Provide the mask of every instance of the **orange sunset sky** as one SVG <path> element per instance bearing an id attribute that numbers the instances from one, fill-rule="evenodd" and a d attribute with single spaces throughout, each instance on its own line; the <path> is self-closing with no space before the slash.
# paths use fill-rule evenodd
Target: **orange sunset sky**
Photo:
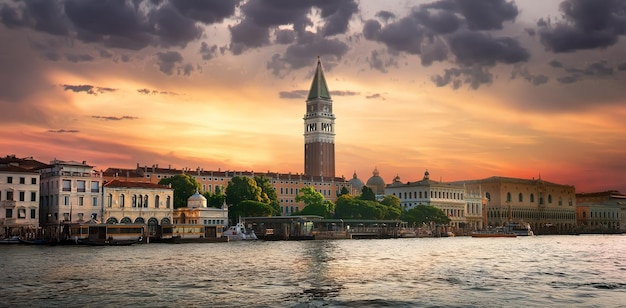
<path id="1" fill-rule="evenodd" d="M 419 180 L 427 168 L 433 179 L 447 181 L 484 178 L 492 176 L 535 178 L 575 186 L 578 192 L 626 190 L 626 48 L 626 0 L 485 1 L 473 0 L 404 1 L 348 0 L 322 1 L 168 1 L 36 0 L 30 1 L 0 1 L 0 155 L 33 156 L 44 163 L 53 159 L 85 161 L 99 170 L 110 167 L 129 168 L 146 165 L 263 172 L 302 173 L 303 169 L 305 101 L 318 55 L 322 62 L 336 117 L 336 175 L 351 178 L 354 171 L 365 182 L 376 167 L 388 184 L 398 174 L 403 182 Z"/>

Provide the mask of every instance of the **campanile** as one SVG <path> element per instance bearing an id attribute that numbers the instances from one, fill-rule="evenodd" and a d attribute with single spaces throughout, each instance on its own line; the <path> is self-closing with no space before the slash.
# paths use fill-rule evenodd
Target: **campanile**
<path id="1" fill-rule="evenodd" d="M 306 112 L 304 116 L 304 121 L 305 155 L 304 159 L 305 163 L 304 175 L 314 176 L 335 177 L 335 149 L 334 145 L 335 131 L 335 117 L 332 110 L 332 100 L 324 76 L 320 59 L 318 56 L 317 66 L 306 102 Z"/>

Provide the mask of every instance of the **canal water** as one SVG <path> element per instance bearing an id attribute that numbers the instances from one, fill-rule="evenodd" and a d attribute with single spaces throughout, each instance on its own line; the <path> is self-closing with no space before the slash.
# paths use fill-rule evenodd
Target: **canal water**
<path id="1" fill-rule="evenodd" d="M 581 235 L 577 236 L 546 236 L 507 238 L 473 238 L 469 237 L 360 240 L 269 242 L 262 241 L 201 244 L 155 244 L 115 247 L 49 246 L 0 245 L 0 307 L 115 307 L 119 306 L 150 307 L 455 307 L 540 307 L 626 307 L 626 236 Z"/>

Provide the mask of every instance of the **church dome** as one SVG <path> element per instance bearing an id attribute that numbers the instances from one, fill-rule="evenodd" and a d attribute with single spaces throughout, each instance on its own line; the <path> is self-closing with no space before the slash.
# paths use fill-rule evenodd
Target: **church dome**
<path id="1" fill-rule="evenodd" d="M 207 199 L 197 191 L 196 192 L 196 193 L 190 196 L 187 201 L 187 207 L 190 208 L 196 208 L 207 207 Z"/>
<path id="2" fill-rule="evenodd" d="M 384 180 L 379 176 L 379 172 L 376 167 L 373 172 L 373 176 L 368 179 L 366 183 L 366 186 L 370 187 L 374 192 L 377 195 L 383 195 L 384 193 L 385 187 L 386 185 Z"/>
<path id="3" fill-rule="evenodd" d="M 360 192 L 362 189 L 364 185 L 363 181 L 358 178 L 356 172 L 356 170 L 353 175 L 353 178 L 348 181 L 352 186 L 355 191 Z"/>

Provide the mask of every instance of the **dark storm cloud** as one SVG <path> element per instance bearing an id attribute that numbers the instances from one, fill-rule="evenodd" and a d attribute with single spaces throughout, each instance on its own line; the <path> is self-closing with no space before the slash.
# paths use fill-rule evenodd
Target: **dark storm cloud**
<path id="1" fill-rule="evenodd" d="M 376 13 L 375 16 L 376 17 L 382 20 L 386 23 L 390 20 L 397 18 L 395 17 L 397 16 L 393 13 L 388 11 L 383 10 Z"/>
<path id="2" fill-rule="evenodd" d="M 370 54 L 370 56 L 365 60 L 369 63 L 370 67 L 386 74 L 388 67 L 397 67 L 398 63 L 396 58 L 391 56 L 387 56 L 379 51 L 373 50 Z"/>
<path id="3" fill-rule="evenodd" d="M 91 85 L 72 85 L 64 84 L 62 85 L 61 85 L 65 91 L 71 91 L 77 93 L 83 92 L 92 95 L 96 95 L 105 93 L 109 92 L 113 92 L 117 91 L 117 89 L 104 87 L 98 87 Z"/>
<path id="4" fill-rule="evenodd" d="M 561 3 L 559 8 L 563 15 L 564 19 L 553 23 L 542 19 L 538 22 L 540 39 L 542 44 L 549 50 L 558 53 L 589 49 L 604 48 L 613 45 L 618 41 L 618 37 L 626 34 L 626 1 L 622 0 L 566 0 Z"/>
<path id="5" fill-rule="evenodd" d="M 493 79 L 489 69 L 498 64 L 512 64 L 529 61 L 530 54 L 516 39 L 509 37 L 495 37 L 485 31 L 502 29 L 504 22 L 514 21 L 520 12 L 514 2 L 502 0 L 484 0 L 474 1 L 452 0 L 441 0 L 413 7 L 408 16 L 389 22 L 392 16 L 383 11 L 375 16 L 383 20 L 385 24 L 373 19 L 365 21 L 363 31 L 363 38 L 384 44 L 392 53 L 397 52 L 419 55 L 423 66 L 428 66 L 436 62 L 452 61 L 457 67 L 447 70 L 443 74 L 430 78 L 437 86 L 450 85 L 455 89 L 466 83 L 475 90 L 482 84 L 490 83 Z M 382 61 L 378 53 L 372 53 L 368 60 L 371 68 L 384 72 L 389 65 Z M 545 77 L 538 77 L 531 82 L 538 84 L 544 82 Z"/>
<path id="6" fill-rule="evenodd" d="M 562 83 L 569 84 L 591 78 L 594 79 L 602 78 L 606 78 L 614 76 L 616 69 L 619 70 L 619 66 L 615 69 L 609 66 L 608 62 L 604 60 L 589 63 L 582 68 L 571 66 L 562 65 L 555 67 L 561 69 L 569 75 L 558 78 L 557 80 Z"/>
<path id="7" fill-rule="evenodd" d="M 337 39 L 328 39 L 312 34 L 308 37 L 312 40 L 303 40 L 300 42 L 289 46 L 286 50 L 283 56 L 275 54 L 265 66 L 276 76 L 282 76 L 283 72 L 292 69 L 298 69 L 304 67 L 308 67 L 315 63 L 311 62 L 319 55 L 322 59 L 323 63 L 326 68 L 332 68 L 347 52 L 349 48 L 347 44 Z"/>
<path id="8" fill-rule="evenodd" d="M 549 77 L 542 74 L 535 75 L 529 72 L 527 68 L 524 68 L 520 66 L 515 66 L 511 74 L 511 79 L 523 78 L 523 79 L 527 81 L 533 85 L 541 85 L 546 83 L 549 81 Z"/>
<path id="9" fill-rule="evenodd" d="M 109 47 L 137 50 L 150 46 L 160 46 L 165 47 L 176 46 L 185 47 L 188 42 L 198 39 L 203 31 L 197 23 L 209 24 L 218 23 L 233 15 L 241 0 L 205 1 L 181 1 L 177 0 L 165 1 L 141 1 L 61 0 L 32 0 L 30 1 L 16 1 L 15 6 L 3 5 L 0 9 L 0 16 L 4 25 L 10 28 L 25 27 L 39 31 L 61 36 L 68 36 L 87 43 L 99 43 Z"/>
<path id="10" fill-rule="evenodd" d="M 306 50 L 309 58 L 309 54 L 318 55 L 330 54 L 337 58 L 342 56 L 347 50 L 347 44 L 328 38 L 332 36 L 347 32 L 349 22 L 358 11 L 358 4 L 353 0 L 318 1 L 308 0 L 299 1 L 283 0 L 260 0 L 256 1 L 249 1 L 241 5 L 242 19 L 239 23 L 229 28 L 231 33 L 231 43 L 229 49 L 233 54 L 238 55 L 250 49 L 269 45 L 272 41 L 271 34 L 275 36 L 274 41 L 281 44 L 290 44 L 284 56 L 274 57 L 268 64 L 268 68 L 276 75 L 281 75 L 282 71 L 289 69 L 296 69 L 305 65 L 300 58 L 292 53 L 296 50 Z M 314 32 L 305 30 L 306 26 L 314 26 L 310 16 L 313 9 L 318 9 L 323 22 L 319 29 Z M 291 33 L 277 29 L 282 25 L 294 27 Z"/>
<path id="11" fill-rule="evenodd" d="M 75 130 L 71 129 L 71 130 L 62 129 L 54 130 L 50 129 L 52 130 L 48 130 L 47 132 L 52 133 L 77 133 L 81 132 L 79 130 Z"/>
<path id="12" fill-rule="evenodd" d="M 167 75 L 172 75 L 175 67 L 177 64 L 182 63 L 183 59 L 182 55 L 175 51 L 170 51 L 166 52 L 157 52 L 157 62 L 159 66 L 159 70 Z"/>
<path id="13" fill-rule="evenodd" d="M 119 117 L 111 116 L 99 116 L 93 115 L 92 118 L 104 120 L 120 121 L 121 120 L 132 120 L 139 119 L 138 117 L 130 116 L 123 116 Z"/>
<path id="14" fill-rule="evenodd" d="M 216 45 L 209 46 L 206 42 L 202 42 L 201 47 L 199 52 L 202 56 L 203 61 L 204 60 L 210 60 L 216 56 L 218 46 Z"/>
<path id="15" fill-rule="evenodd" d="M 102 49 L 99 52 L 100 57 L 105 58 L 112 58 L 113 56 L 114 55 L 106 50 Z"/>
<path id="16" fill-rule="evenodd" d="M 70 62 L 76 63 L 81 62 L 90 62 L 94 60 L 95 58 L 92 56 L 88 54 L 65 54 L 65 58 Z"/>

